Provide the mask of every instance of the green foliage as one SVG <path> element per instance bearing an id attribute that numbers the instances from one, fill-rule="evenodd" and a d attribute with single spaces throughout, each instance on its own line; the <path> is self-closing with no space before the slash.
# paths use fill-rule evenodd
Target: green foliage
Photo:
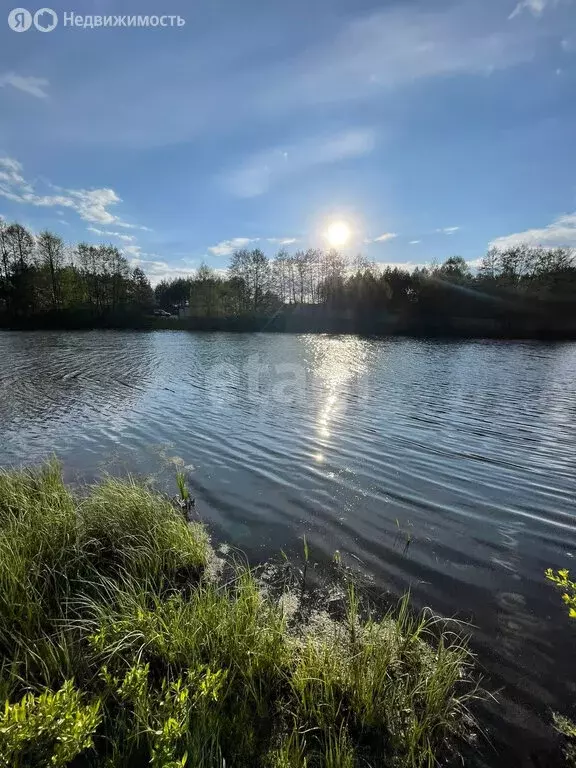
<path id="1" fill-rule="evenodd" d="M 87 705 L 83 703 L 81 693 L 73 687 L 73 680 L 67 680 L 58 692 L 45 691 L 38 696 L 28 692 L 19 702 L 11 704 L 7 699 L 0 720 L 0 764 L 14 768 L 21 766 L 66 766 L 79 754 L 93 746 L 93 736 L 101 718 L 99 700 Z"/>
<path id="2" fill-rule="evenodd" d="M 555 572 L 551 569 L 547 569 L 545 573 L 546 578 L 554 584 L 559 589 L 563 590 L 562 598 L 568 609 L 570 618 L 576 618 L 576 582 L 569 580 L 569 570 L 562 569 Z"/>
<path id="3" fill-rule="evenodd" d="M 553 717 L 554 723 L 556 730 L 566 738 L 567 744 L 565 751 L 565 755 L 567 763 L 570 768 L 576 768 L 576 723 L 567 718 L 554 712 Z"/>
<path id="4" fill-rule="evenodd" d="M 92 316 L 125 311 L 131 309 L 139 313 L 149 311 L 153 303 L 153 293 L 148 279 L 140 268 L 131 269 L 128 261 L 116 247 L 104 244 L 98 245 L 79 244 L 68 252 L 61 237 L 45 230 L 35 237 L 19 224 L 7 224 L 0 218 L 0 307 L 12 316 L 23 317 L 40 313 L 59 313 L 66 310 L 85 310 Z"/>
<path id="5" fill-rule="evenodd" d="M 559 589 L 563 591 L 562 598 L 567 607 L 570 618 L 576 618 L 576 582 L 571 581 L 569 577 L 571 573 L 566 569 L 561 569 L 555 572 L 551 569 L 547 569 L 545 573 L 546 578 L 554 584 Z M 576 723 L 561 715 L 554 713 L 553 716 L 555 727 L 567 740 L 567 746 L 565 752 L 567 763 L 571 766 L 576 767 Z"/>
<path id="6" fill-rule="evenodd" d="M 435 765 L 469 726 L 466 704 L 476 691 L 469 678 L 470 657 L 464 645 L 429 618 L 413 617 L 405 600 L 396 612 L 381 619 L 362 620 L 360 600 L 350 585 L 341 621 L 300 610 L 290 621 L 281 601 L 263 592 L 252 571 L 229 562 L 226 582 L 218 583 L 205 570 L 210 554 L 206 533 L 200 525 L 188 525 L 167 498 L 132 480 L 107 479 L 79 495 L 67 490 L 56 463 L 34 470 L 0 473 L 0 641 L 5 662 L 0 671 L 0 701 L 6 701 L 0 724 L 0 767 L 85 765 L 111 768 L 150 765 L 160 768 L 221 768 L 225 765 L 241 768 L 353 768 L 371 763 L 416 768 Z M 305 559 L 311 554 L 305 541 Z"/>
<path id="7" fill-rule="evenodd" d="M 179 492 L 181 500 L 185 502 L 189 501 L 190 495 L 186 482 L 186 477 L 184 472 L 178 471 L 176 474 L 176 479 Z"/>
<path id="8" fill-rule="evenodd" d="M 204 529 L 198 524 L 189 525 L 175 509 L 169 499 L 137 483 L 133 479 L 121 480 L 110 478 L 94 488 L 86 500 L 80 505 L 78 513 L 83 549 L 99 573 L 115 573 L 126 572 L 137 578 L 153 578 L 172 577 L 179 572 L 194 571 L 206 564 L 207 538 Z"/>
<path id="9" fill-rule="evenodd" d="M 65 665 L 73 670 L 78 652 L 70 632 L 65 632 L 63 622 L 73 621 L 79 597 L 91 592 L 100 595 L 110 589 L 109 580 L 154 582 L 158 587 L 182 579 L 197 578 L 208 559 L 208 542 L 205 530 L 199 525 L 188 525 L 167 498 L 131 480 L 106 480 L 81 499 L 74 496 L 64 485 L 59 466 L 52 462 L 39 469 L 0 473 L 0 650 L 7 656 L 49 677 L 56 671 L 56 681 L 62 683 L 60 666 Z"/>

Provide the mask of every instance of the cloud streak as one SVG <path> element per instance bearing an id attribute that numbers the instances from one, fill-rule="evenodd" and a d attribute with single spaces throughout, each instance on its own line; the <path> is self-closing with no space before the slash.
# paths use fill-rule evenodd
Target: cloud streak
<path id="1" fill-rule="evenodd" d="M 541 16 L 546 9 L 547 8 L 558 5 L 561 0 L 521 0 L 510 15 L 508 19 L 513 19 L 520 15 L 525 11 L 526 11 L 537 17 Z"/>
<path id="2" fill-rule="evenodd" d="M 222 180 L 225 188 L 235 196 L 249 198 L 264 194 L 272 186 L 283 182 L 290 178 L 302 175 L 313 168 L 363 156 L 371 152 L 375 145 L 375 133 L 370 129 L 355 129 L 337 135 L 327 136 L 319 136 L 304 140 L 298 143 L 269 149 L 254 155 L 238 168 L 224 175 Z"/>
<path id="3" fill-rule="evenodd" d="M 237 237 L 232 239 L 219 242 L 219 243 L 207 249 L 209 253 L 215 256 L 227 256 L 232 255 L 235 251 L 246 247 L 252 243 L 258 242 L 261 238 L 255 238 Z"/>
<path id="4" fill-rule="evenodd" d="M 14 72 L 8 72 L 0 76 L 0 87 L 10 86 L 27 94 L 42 99 L 48 99 L 47 89 L 49 85 L 48 79 L 29 76 L 20 75 Z"/>
<path id="5" fill-rule="evenodd" d="M 364 244 L 380 243 L 389 241 L 398 237 L 398 234 L 390 232 L 391 233 L 385 233 L 374 238 L 368 238 L 364 239 Z"/>
<path id="6" fill-rule="evenodd" d="M 471 76 L 483 75 L 528 61 L 533 57 L 539 31 L 501 25 L 501 16 L 482 10 L 469 3 L 462 2 L 437 10 L 429 10 L 409 3 L 358 17 L 341 28 L 334 38 L 300 56 L 290 67 L 290 73 L 276 78 L 274 85 L 262 98 L 269 108 L 290 109 L 299 106 L 374 99 L 388 91 L 438 77 L 461 75 Z M 283 87 L 278 87 L 278 81 L 284 82 Z"/>
<path id="7" fill-rule="evenodd" d="M 254 20 L 231 13 L 217 32 L 206 28 L 185 49 L 169 45 L 152 57 L 142 49 L 128 59 L 115 52 L 85 77 L 73 82 L 57 110 L 47 115 L 42 137 L 77 144 L 110 144 L 140 148 L 178 143 L 202 135 L 226 134 L 241 127 L 276 124 L 280 127 L 296 109 L 323 109 L 329 104 L 341 107 L 344 118 L 351 103 L 382 104 L 396 89 L 409 88 L 418 82 L 453 76 L 482 76 L 529 61 L 549 43 L 541 24 L 507 23 L 499 1 L 488 3 L 395 3 L 383 9 L 337 20 L 331 15 L 312 15 L 308 35 L 316 40 L 314 45 L 301 46 L 293 12 L 289 8 L 276 16 L 273 24 L 267 17 L 259 21 L 260 39 L 267 39 L 266 51 L 279 51 L 267 57 L 265 68 L 254 48 Z M 115 119 L 110 121 L 105 105 L 116 103 Z M 286 46 L 287 33 L 295 32 L 294 46 Z M 36 85 L 45 94 L 45 84 Z"/>
<path id="8" fill-rule="evenodd" d="M 267 242 L 275 244 L 278 244 L 282 246 L 290 245 L 298 242 L 297 238 L 267 238 Z"/>
<path id="9" fill-rule="evenodd" d="M 100 236 L 108 236 L 117 238 L 125 242 L 130 243 L 135 240 L 135 236 L 111 231 L 101 230 L 95 227 L 91 226 L 87 227 L 87 229 L 92 232 Z"/>
<path id="10" fill-rule="evenodd" d="M 576 212 L 560 216 L 551 223 L 543 228 L 534 228 L 496 238 L 491 242 L 490 246 L 504 249 L 516 246 L 524 243 L 533 246 L 539 245 L 547 247 L 567 247 L 576 248 Z"/>

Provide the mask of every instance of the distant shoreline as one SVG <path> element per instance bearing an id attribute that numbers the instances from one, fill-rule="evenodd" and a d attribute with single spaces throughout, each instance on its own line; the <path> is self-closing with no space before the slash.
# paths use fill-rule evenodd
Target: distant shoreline
<path id="1" fill-rule="evenodd" d="M 49 330 L 68 331 L 91 330 L 132 330 L 137 331 L 168 330 L 208 332 L 315 334 L 354 334 L 374 336 L 401 336 L 427 338 L 557 341 L 576 341 L 576 324 L 572 327 L 562 327 L 553 323 L 549 317 L 542 319 L 533 317 L 509 318 L 500 320 L 477 318 L 414 318 L 351 316 L 318 313 L 315 317 L 302 316 L 292 310 L 270 316 L 202 317 L 183 317 L 165 318 L 129 315 L 108 315 L 96 316 L 73 313 L 48 313 L 20 318 L 0 316 L 0 330 L 13 331 L 36 331 Z"/>

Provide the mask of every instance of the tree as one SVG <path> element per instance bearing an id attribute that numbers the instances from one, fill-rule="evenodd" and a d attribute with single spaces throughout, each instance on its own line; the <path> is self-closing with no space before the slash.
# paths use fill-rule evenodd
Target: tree
<path id="1" fill-rule="evenodd" d="M 64 259 L 64 244 L 62 239 L 56 235 L 44 229 L 39 235 L 36 242 L 36 249 L 40 267 L 46 269 L 49 274 L 51 290 L 51 303 L 52 309 L 56 310 L 60 307 L 62 302 L 60 277 Z"/>
<path id="2" fill-rule="evenodd" d="M 80 273 L 85 285 L 87 300 L 90 306 L 98 312 L 100 312 L 103 306 L 103 287 L 102 283 L 103 269 L 103 265 L 101 261 L 101 253 L 98 247 L 84 243 L 80 243 L 77 247 L 76 255 L 78 260 Z"/>
<path id="3" fill-rule="evenodd" d="M 195 278 L 191 281 L 190 300 L 190 304 L 191 312 L 208 317 L 216 316 L 220 314 L 223 295 L 223 282 L 213 269 L 202 263 L 198 269 Z"/>
<path id="4" fill-rule="evenodd" d="M 0 216 L 0 257 L 4 280 L 8 280 L 10 276 L 10 266 L 8 245 L 7 230 L 8 225 Z"/>
<path id="5" fill-rule="evenodd" d="M 272 288 L 282 303 L 287 303 L 291 301 L 292 292 L 290 282 L 290 256 L 286 250 L 282 249 L 276 255 L 271 264 L 271 282 Z"/>
<path id="6" fill-rule="evenodd" d="M 6 250 L 8 262 L 10 266 L 11 276 L 11 300 L 14 311 L 19 314 L 26 314 L 34 309 L 35 299 L 35 289 L 31 274 L 32 264 L 32 257 L 34 245 L 34 240 L 30 232 L 20 224 L 14 223 L 6 227 L 3 233 L 3 246 Z"/>
<path id="7" fill-rule="evenodd" d="M 309 256 L 309 252 L 297 251 L 294 257 L 294 262 L 296 282 L 296 291 L 299 298 L 299 302 L 303 305 L 307 292 L 307 288 L 309 281 L 310 261 Z"/>
<path id="8" fill-rule="evenodd" d="M 135 267 L 132 272 L 131 279 L 131 300 L 136 309 L 143 311 L 150 311 L 154 302 L 154 293 L 148 279 L 143 271 L 140 267 Z"/>
<path id="9" fill-rule="evenodd" d="M 13 223 L 7 227 L 4 234 L 4 238 L 11 258 L 13 267 L 18 269 L 22 272 L 31 265 L 34 244 L 34 240 L 31 234 L 26 228 L 19 224 Z"/>
<path id="10" fill-rule="evenodd" d="M 4 309 L 8 309 L 10 305 L 11 289 L 12 287 L 11 278 L 12 273 L 9 258 L 8 245 L 6 237 L 7 224 L 0 216 L 0 263 L 2 271 L 0 275 L 0 299 L 3 303 Z"/>
<path id="11" fill-rule="evenodd" d="M 499 250 L 495 247 L 491 247 L 484 257 L 478 270 L 478 275 L 481 280 L 492 281 L 498 276 L 499 266 Z"/>
<path id="12" fill-rule="evenodd" d="M 232 257 L 229 269 L 229 277 L 234 280 L 241 291 L 241 299 L 240 303 L 244 310 L 259 311 L 266 305 L 264 298 L 269 292 L 271 287 L 271 273 L 269 260 L 260 249 L 249 250 L 243 249 L 235 252 Z"/>
<path id="13" fill-rule="evenodd" d="M 100 257 L 103 265 L 105 296 L 105 302 L 107 307 L 114 311 L 126 303 L 128 295 L 128 284 L 130 277 L 130 267 L 127 260 L 116 247 L 111 245 L 105 246 L 99 246 Z"/>
<path id="14" fill-rule="evenodd" d="M 461 281 L 468 280 L 471 276 L 470 268 L 464 259 L 460 256 L 452 256 L 447 259 L 437 270 L 438 275 L 452 280 Z"/>
<path id="15" fill-rule="evenodd" d="M 191 281 L 189 278 L 177 278 L 171 281 L 163 280 L 154 288 L 154 293 L 157 304 L 164 309 L 169 310 L 175 307 L 183 308 L 190 299 Z"/>
<path id="16" fill-rule="evenodd" d="M 516 288 L 524 276 L 530 273 L 533 265 L 533 250 L 524 244 L 521 244 L 499 251 L 498 262 L 498 270 L 501 285 Z"/>

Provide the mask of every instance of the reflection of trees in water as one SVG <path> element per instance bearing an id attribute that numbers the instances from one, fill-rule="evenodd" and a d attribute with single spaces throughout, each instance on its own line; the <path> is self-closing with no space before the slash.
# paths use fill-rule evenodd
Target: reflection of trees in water
<path id="1" fill-rule="evenodd" d="M 142 395 L 154 373 L 154 362 L 149 336 L 145 334 L 103 333 L 3 333 L 0 337 L 0 350 L 4 363 L 0 371 L 0 424 L 4 432 L 12 428 L 19 429 L 24 419 L 27 425 L 39 426 L 48 421 L 71 421 L 75 419 L 110 418 L 121 410 L 132 407 Z"/>

